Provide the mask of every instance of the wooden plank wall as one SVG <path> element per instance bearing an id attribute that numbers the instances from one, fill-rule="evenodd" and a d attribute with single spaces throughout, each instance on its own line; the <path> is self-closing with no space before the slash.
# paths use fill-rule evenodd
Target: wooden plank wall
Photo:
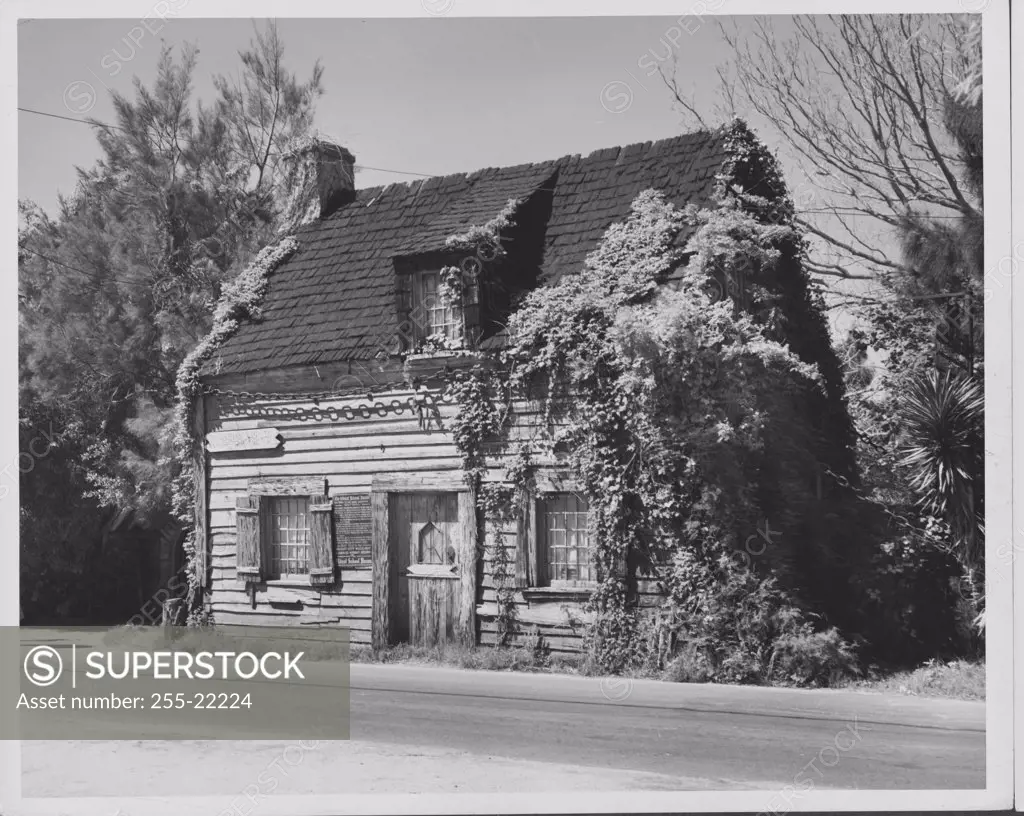
<path id="1" fill-rule="evenodd" d="M 283 587 L 256 594 L 256 607 L 235 575 L 235 500 L 246 493 L 249 478 L 324 477 L 331 497 L 358 494 L 369 495 L 374 474 L 461 472 L 461 458 L 448 430 L 458 408 L 441 404 L 421 417 L 407 408 L 402 412 L 325 422 L 293 417 L 255 418 L 230 413 L 230 403 L 220 403 L 221 397 L 207 397 L 207 430 L 238 430 L 261 427 L 276 427 L 284 443 L 277 451 L 211 453 L 207 456 L 211 608 L 216 622 L 315 626 L 343 624 L 350 627 L 353 644 L 370 644 L 374 590 L 373 561 L 347 562 L 338 552 L 339 586 L 323 590 L 310 587 Z M 554 651 L 576 651 L 580 646 L 582 614 L 579 603 L 528 602 L 521 591 L 516 593 L 517 615 L 523 635 L 536 626 Z M 460 628 L 476 626 L 480 643 L 494 643 L 496 598 L 491 571 L 492 554 L 488 546 L 482 556 L 482 586 L 478 587 L 475 609 L 461 608 Z M 515 407 L 516 421 L 511 438 L 531 438 L 540 422 L 536 404 L 521 402 Z M 273 408 L 326 408 L 352 406 L 367 402 L 365 395 L 345 399 L 273 401 Z M 406 401 L 415 394 L 409 389 L 374 394 L 374 401 Z M 489 479 L 502 480 L 505 474 L 501 459 L 492 459 Z M 503 538 L 515 565 L 515 528 L 511 527 Z M 653 586 L 645 586 L 646 604 L 657 605 Z"/>
<path id="2" fill-rule="evenodd" d="M 527 588 L 525 592 L 517 589 L 514 593 L 516 632 L 513 643 L 521 643 L 528 634 L 539 633 L 547 646 L 554 652 L 576 652 L 581 649 L 584 630 L 588 617 L 583 611 L 583 601 L 545 597 Z M 485 548 L 482 555 L 481 586 L 478 590 L 478 643 L 492 645 L 498 640 L 498 597 L 493 574 L 495 531 L 488 525 Z M 535 435 L 542 424 L 543 405 L 538 402 L 518 401 L 513 409 L 514 425 L 509 437 L 513 439 L 529 439 Z M 508 560 L 509 581 L 513 583 L 516 570 L 516 542 L 520 533 L 517 522 L 512 521 L 498 535 Z M 555 459 L 534 459 L 539 468 L 537 482 L 558 481 L 567 473 Z M 653 610 L 661 605 L 662 597 L 654 581 L 639 581 L 641 606 Z M 493 478 L 502 479 L 500 463 L 494 462 Z"/>
<path id="3" fill-rule="evenodd" d="M 372 597 L 372 571 L 368 528 L 365 560 L 347 561 L 345 551 L 335 553 L 341 582 L 332 589 L 287 586 L 256 593 L 256 608 L 235 575 L 235 499 L 246 494 L 250 478 L 326 477 L 330 497 L 359 494 L 369 495 L 373 474 L 457 471 L 462 465 L 457 449 L 442 428 L 458 409 L 442 405 L 437 413 L 428 412 L 424 421 L 407 407 L 401 414 L 390 410 L 386 416 L 333 421 L 301 420 L 295 417 L 255 418 L 233 414 L 230 402 L 219 402 L 224 398 L 208 397 L 208 431 L 276 427 L 284 443 L 278 450 L 208 454 L 211 608 L 216 622 L 349 626 L 353 644 L 370 644 Z M 321 400 L 318 406 L 309 400 L 273 401 L 273 408 L 329 408 L 366 403 L 365 394 L 351 399 Z M 411 390 L 374 396 L 389 403 L 392 399 L 409 400 Z"/>

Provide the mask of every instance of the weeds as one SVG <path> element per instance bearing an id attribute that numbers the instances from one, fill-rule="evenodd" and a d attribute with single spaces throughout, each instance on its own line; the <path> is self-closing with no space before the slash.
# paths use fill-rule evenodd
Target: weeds
<path id="1" fill-rule="evenodd" d="M 406 644 L 397 644 L 376 652 L 366 647 L 352 647 L 351 658 L 353 662 L 376 663 L 406 663 L 424 665 L 440 665 L 466 669 L 496 671 L 515 671 L 589 674 L 593 672 L 592 667 L 583 672 L 584 657 L 574 654 L 552 653 L 539 634 L 535 632 L 525 636 L 519 646 L 490 646 L 472 647 L 450 644 L 445 646 L 423 647 Z"/>
<path id="2" fill-rule="evenodd" d="M 928 697 L 937 697 L 966 700 L 984 700 L 986 696 L 986 667 L 984 663 L 964 660 L 954 660 L 947 663 L 931 660 L 915 670 L 898 672 L 889 675 L 861 680 L 839 685 L 860 690 Z"/>

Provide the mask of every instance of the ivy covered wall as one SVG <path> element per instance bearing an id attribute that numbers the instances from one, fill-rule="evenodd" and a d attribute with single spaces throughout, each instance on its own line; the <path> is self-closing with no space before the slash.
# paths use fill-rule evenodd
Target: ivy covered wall
<path id="1" fill-rule="evenodd" d="M 652 659 L 653 644 L 665 642 L 638 608 L 637 581 L 654 577 L 666 593 L 661 619 L 683 643 L 706 642 L 708 666 L 739 660 L 737 674 L 747 679 L 777 668 L 767 664 L 785 641 L 823 638 L 848 657 L 848 646 L 831 623 L 856 624 L 842 609 L 850 602 L 848 573 L 863 557 L 866 542 L 837 528 L 856 514 L 856 468 L 841 375 L 821 306 L 801 265 L 805 247 L 775 161 L 742 123 L 733 124 L 729 136 L 733 159 L 721 170 L 714 208 L 680 210 L 653 188 L 638 195 L 626 220 L 612 226 L 581 269 L 523 295 L 508 318 L 507 344 L 488 367 L 453 376 L 448 395 L 463 407 L 454 430 L 470 478 L 478 488 L 484 473 L 484 452 L 504 454 L 510 460 L 503 492 L 479 490 L 481 513 L 504 525 L 516 496 L 528 491 L 539 462 L 555 458 L 569 464 L 590 504 L 599 583 L 588 604 L 597 619 L 587 639 L 594 658 L 607 669 L 620 670 Z M 695 622 L 736 615 L 721 603 L 732 592 L 735 598 L 755 598 L 767 617 L 750 633 L 711 631 Z M 532 439 L 508 442 L 517 398 L 539 398 L 545 421 Z M 500 628 L 515 631 L 514 610 L 506 595 L 513 582 L 499 580 L 499 607 L 509 611 Z M 682 247 L 677 238 L 686 227 L 691 237 Z"/>

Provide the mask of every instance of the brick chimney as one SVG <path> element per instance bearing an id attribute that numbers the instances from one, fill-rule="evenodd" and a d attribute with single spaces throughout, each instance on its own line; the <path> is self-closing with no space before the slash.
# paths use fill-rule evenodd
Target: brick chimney
<path id="1" fill-rule="evenodd" d="M 285 232 L 327 216 L 338 207 L 352 200 L 355 194 L 354 175 L 355 157 L 347 149 L 318 137 L 310 137 L 300 141 L 282 156 L 288 193 L 288 198 L 284 208 L 281 230 Z"/>

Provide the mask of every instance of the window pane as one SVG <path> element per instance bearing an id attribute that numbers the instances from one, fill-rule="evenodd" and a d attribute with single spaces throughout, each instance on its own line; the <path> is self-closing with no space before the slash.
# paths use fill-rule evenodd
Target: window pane
<path id="1" fill-rule="evenodd" d="M 272 576 L 304 575 L 309 573 L 309 499 L 301 497 L 272 497 L 270 501 L 271 555 L 271 572 Z"/>
<path id="2" fill-rule="evenodd" d="M 446 564 L 446 545 L 444 533 L 432 523 L 428 522 L 421 530 L 419 536 L 419 562 L 427 564 Z"/>
<path id="3" fill-rule="evenodd" d="M 554 494 L 541 504 L 543 517 L 541 527 L 546 556 L 548 582 L 557 581 L 592 581 L 594 576 L 589 547 L 588 512 L 585 500 L 574 494 Z"/>
<path id="4" fill-rule="evenodd" d="M 415 274 L 412 284 L 413 302 L 409 317 L 417 337 L 422 340 L 431 335 L 439 335 L 458 342 L 462 335 L 462 324 L 461 313 L 457 307 L 444 301 L 440 293 L 440 272 L 424 271 Z"/>

